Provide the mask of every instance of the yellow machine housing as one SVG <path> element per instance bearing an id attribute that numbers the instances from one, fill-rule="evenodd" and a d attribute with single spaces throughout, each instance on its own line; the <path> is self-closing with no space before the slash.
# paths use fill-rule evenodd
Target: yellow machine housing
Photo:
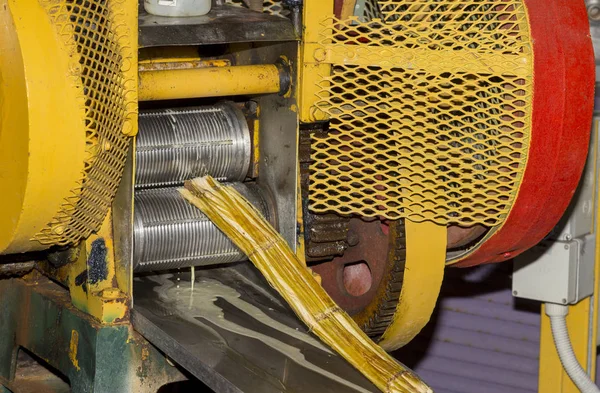
<path id="1" fill-rule="evenodd" d="M 134 3 L 119 1 L 74 3 L 70 1 L 7 1 L 2 2 L 0 17 L 2 55 L 0 59 L 1 80 L 0 91 L 0 146 L 3 189 L 7 190 L 0 208 L 0 213 L 5 219 L 0 227 L 0 254 L 19 253 L 44 249 L 54 245 L 67 245 L 76 243 L 99 229 L 113 200 L 121 176 L 130 138 L 137 130 L 137 107 L 136 46 L 132 40 L 137 25 L 124 18 L 126 7 L 135 7 Z"/>

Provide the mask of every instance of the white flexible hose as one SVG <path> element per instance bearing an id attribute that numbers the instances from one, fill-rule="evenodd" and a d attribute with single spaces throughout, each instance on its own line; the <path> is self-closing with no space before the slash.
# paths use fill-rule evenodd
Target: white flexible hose
<path id="1" fill-rule="evenodd" d="M 569 337 L 565 318 L 568 313 L 568 306 L 558 304 L 546 303 L 545 313 L 550 317 L 551 328 L 556 348 L 563 367 L 573 382 L 582 393 L 600 393 L 600 389 L 593 382 L 576 359 Z"/>

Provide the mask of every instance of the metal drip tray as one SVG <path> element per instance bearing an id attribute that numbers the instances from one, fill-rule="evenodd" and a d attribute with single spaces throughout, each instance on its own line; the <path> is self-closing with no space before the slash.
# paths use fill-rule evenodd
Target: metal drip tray
<path id="1" fill-rule="evenodd" d="M 189 273 L 163 274 L 136 278 L 134 282 L 135 303 L 133 313 L 133 327 L 168 356 L 216 392 L 254 392 L 259 393 L 282 392 L 378 392 L 377 388 L 344 360 L 311 335 L 278 295 L 274 293 L 250 264 L 244 263 L 238 265 L 197 271 L 193 289 Z"/>

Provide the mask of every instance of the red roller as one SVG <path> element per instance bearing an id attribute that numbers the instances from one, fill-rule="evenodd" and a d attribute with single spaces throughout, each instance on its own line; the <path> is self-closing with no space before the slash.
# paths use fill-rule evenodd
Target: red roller
<path id="1" fill-rule="evenodd" d="M 525 0 L 528 13 L 534 53 L 534 86 L 532 124 L 530 147 L 523 179 L 514 204 L 503 226 L 471 253 L 453 266 L 466 267 L 487 263 L 500 262 L 512 258 L 533 246 L 545 237 L 559 221 L 576 190 L 587 155 L 594 101 L 595 62 L 586 9 L 583 1 L 561 0 Z"/>

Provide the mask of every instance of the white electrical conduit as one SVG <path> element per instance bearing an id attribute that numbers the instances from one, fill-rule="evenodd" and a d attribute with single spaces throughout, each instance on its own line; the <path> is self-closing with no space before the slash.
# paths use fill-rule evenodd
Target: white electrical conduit
<path id="1" fill-rule="evenodd" d="M 550 319 L 552 333 L 557 351 L 561 362 L 566 372 L 573 382 L 582 393 L 600 393 L 600 390 L 594 383 L 578 362 L 575 356 L 568 333 L 566 322 L 566 317 L 568 313 L 568 306 L 550 303 L 546 303 L 545 308 L 546 315 L 548 315 Z"/>

